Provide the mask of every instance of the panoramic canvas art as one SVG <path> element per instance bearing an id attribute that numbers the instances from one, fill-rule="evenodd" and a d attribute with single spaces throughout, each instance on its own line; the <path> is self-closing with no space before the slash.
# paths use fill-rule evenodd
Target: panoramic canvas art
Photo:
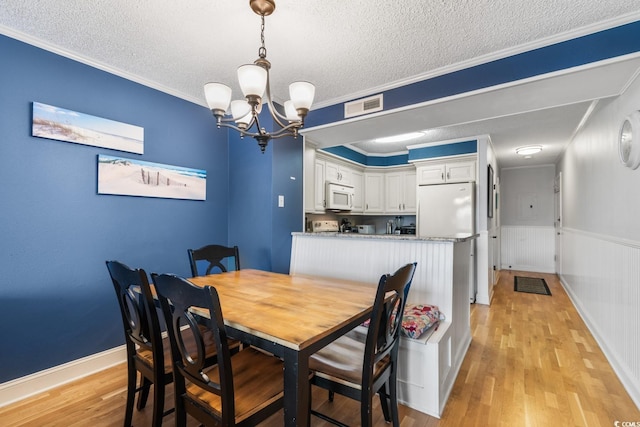
<path id="1" fill-rule="evenodd" d="M 98 155 L 98 194 L 105 194 L 199 200 L 206 200 L 206 170 L 201 170 L 160 164 L 125 158 L 103 155 Z"/>
<path id="2" fill-rule="evenodd" d="M 87 145 L 140 154 L 144 153 L 144 128 L 137 126 L 85 114 L 33 101 L 33 113 L 32 132 L 33 136 Z"/>

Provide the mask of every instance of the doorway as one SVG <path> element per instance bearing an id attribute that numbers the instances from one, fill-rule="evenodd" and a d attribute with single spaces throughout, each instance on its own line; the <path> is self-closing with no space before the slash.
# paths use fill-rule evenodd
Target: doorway
<path id="1" fill-rule="evenodd" d="M 555 242 L 555 254 L 554 258 L 555 264 L 555 271 L 559 276 L 562 272 L 562 218 L 563 220 L 562 211 L 562 172 L 559 172 L 554 181 L 554 220 Z"/>

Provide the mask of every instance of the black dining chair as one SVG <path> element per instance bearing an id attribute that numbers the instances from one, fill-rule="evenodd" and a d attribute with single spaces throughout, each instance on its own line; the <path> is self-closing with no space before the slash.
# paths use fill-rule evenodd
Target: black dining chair
<path id="1" fill-rule="evenodd" d="M 186 425 L 187 413 L 206 426 L 254 426 L 282 408 L 284 392 L 283 364 L 281 360 L 251 347 L 231 355 L 217 290 L 211 286 L 199 287 L 178 276 L 165 274 L 152 274 L 168 327 L 168 334 L 171 342 L 174 379 L 176 425 L 182 427 Z M 198 324 L 203 324 L 215 338 L 218 356 L 218 364 L 209 368 L 203 362 L 203 338 Z M 187 348 L 179 337 L 181 333 L 189 333 L 198 344 L 193 349 Z M 193 307 L 204 309 L 204 313 Z"/>
<path id="2" fill-rule="evenodd" d="M 116 292 L 124 327 L 127 358 L 127 395 L 124 426 L 131 426 L 135 394 L 139 392 L 137 409 L 142 410 L 146 404 L 151 386 L 154 386 L 154 395 L 152 426 L 161 426 L 163 416 L 173 412 L 174 408 L 164 411 L 165 387 L 173 381 L 169 339 L 161 337 L 164 324 L 160 319 L 156 310 L 157 303 L 146 273 L 143 269 L 133 269 L 117 261 L 107 261 L 106 264 Z M 205 345 L 206 363 L 210 365 L 217 362 L 216 348 L 212 335 L 206 335 Z M 183 341 L 191 348 L 195 346 L 195 341 L 186 335 Z M 239 351 L 239 342 L 231 342 L 232 351 Z M 140 386 L 137 386 L 138 371 L 140 375 Z"/>
<path id="3" fill-rule="evenodd" d="M 192 277 L 211 274 L 217 269 L 223 272 L 227 272 L 230 266 L 225 266 L 223 260 L 227 260 L 227 263 L 234 261 L 235 271 L 240 270 L 239 250 L 238 246 L 228 247 L 225 246 L 212 244 L 213 245 L 207 245 L 198 249 L 188 249 L 188 253 L 191 269 Z M 198 272 L 197 261 L 207 261 L 210 263 L 203 274 Z"/>
<path id="4" fill-rule="evenodd" d="M 165 392 L 165 386 L 173 381 L 170 362 L 168 340 L 162 338 L 159 318 L 155 308 L 152 293 L 146 272 L 141 269 L 132 269 L 117 261 L 107 261 L 106 264 L 116 292 L 124 327 L 128 369 L 127 378 L 127 394 L 124 427 L 131 426 L 135 394 L 139 391 L 137 409 L 142 410 L 146 405 L 151 385 L 155 386 L 152 425 L 160 426 L 162 422 Z M 140 386 L 137 388 L 137 377 L 138 371 L 141 375 Z"/>
<path id="5" fill-rule="evenodd" d="M 399 421 L 397 399 L 397 367 L 401 324 L 407 296 L 413 277 L 417 263 L 410 263 L 397 270 L 393 275 L 383 275 L 379 281 L 366 338 L 359 337 L 356 332 L 346 334 L 312 355 L 308 364 L 313 374 L 309 384 L 328 389 L 332 401 L 334 392 L 356 400 L 360 402 L 361 427 L 372 427 L 372 415 L 373 397 L 378 392 L 385 421 L 393 423 L 393 427 L 399 427 Z M 312 414 L 338 426 L 345 426 L 341 422 L 312 409 Z"/>

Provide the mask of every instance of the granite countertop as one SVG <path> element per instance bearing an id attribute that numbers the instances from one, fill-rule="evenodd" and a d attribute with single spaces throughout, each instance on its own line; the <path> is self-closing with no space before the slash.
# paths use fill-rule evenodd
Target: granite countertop
<path id="1" fill-rule="evenodd" d="M 308 237 L 329 238 L 349 238 L 372 239 L 395 240 L 421 241 L 450 242 L 461 242 L 478 237 L 478 234 L 465 234 L 457 236 L 443 237 L 419 237 L 415 235 L 399 234 L 372 234 L 350 233 L 328 232 L 292 232 L 292 235 L 300 235 Z"/>

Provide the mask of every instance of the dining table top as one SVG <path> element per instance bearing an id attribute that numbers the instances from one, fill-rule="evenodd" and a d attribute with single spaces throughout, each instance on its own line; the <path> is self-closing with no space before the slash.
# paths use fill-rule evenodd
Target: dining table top
<path id="1" fill-rule="evenodd" d="M 378 283 L 366 283 L 348 280 L 301 275 L 292 275 L 249 269 L 195 277 L 187 280 L 198 286 L 213 286 L 218 292 L 225 325 L 246 333 L 265 339 L 296 351 L 300 351 L 334 333 L 346 324 L 353 323 L 355 319 L 363 319 L 371 311 Z"/>

